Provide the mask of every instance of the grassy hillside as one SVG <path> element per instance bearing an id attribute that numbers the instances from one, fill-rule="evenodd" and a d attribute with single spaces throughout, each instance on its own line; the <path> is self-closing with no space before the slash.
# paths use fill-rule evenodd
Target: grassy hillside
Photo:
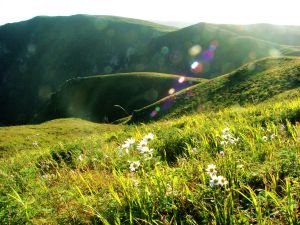
<path id="1" fill-rule="evenodd" d="M 175 95 L 169 96 L 151 105 L 134 112 L 132 117 L 132 121 L 147 121 L 164 117 L 178 116 L 184 114 L 201 111 L 221 109 L 229 106 L 238 105 L 255 104 L 273 97 L 281 93 L 300 87 L 300 61 L 298 57 L 284 57 L 282 58 L 268 58 L 256 61 L 245 65 L 233 72 L 211 80 L 206 83 L 196 85 L 180 92 Z M 166 109 L 160 111 L 153 119 L 150 115 L 157 106 Z"/>
<path id="2" fill-rule="evenodd" d="M 2 224 L 162 224 L 286 224 L 293 225 L 299 222 L 299 201 L 300 191 L 299 176 L 300 166 L 299 120 L 300 100 L 296 99 L 288 102 L 266 103 L 245 108 L 232 108 L 217 112 L 206 112 L 202 114 L 183 117 L 178 119 L 137 126 L 125 126 L 97 125 L 79 120 L 61 120 L 34 126 L 21 126 L 0 128 L 0 132 L 14 134 L 6 137 L 4 145 L 9 146 L 14 141 L 16 150 L 8 157 L 0 159 L 0 220 Z M 89 130 L 91 136 L 87 133 L 76 141 L 71 139 L 64 143 L 59 143 L 71 134 L 76 137 L 77 130 Z M 146 135 L 148 139 L 142 142 L 151 149 L 137 147 L 139 143 Z M 38 140 L 31 151 L 27 146 Z M 221 176 L 214 182 L 214 174 Z M 134 141 L 127 138 L 134 138 L 136 142 L 130 145 Z M 23 135 L 29 132 L 29 137 Z"/>
<path id="3" fill-rule="evenodd" d="M 106 74 L 126 69 L 128 63 L 137 49 L 146 44 L 153 38 L 174 30 L 173 28 L 144 21 L 118 17 L 102 16 L 77 15 L 68 17 L 37 17 L 27 21 L 0 26 L 0 102 L 1 106 L 0 123 L 11 124 L 28 122 L 36 111 L 49 97 L 61 85 L 68 79 L 80 76 L 86 76 L 96 74 Z"/>
<path id="4" fill-rule="evenodd" d="M 144 21 L 118 17 L 104 16 L 77 15 L 68 17 L 37 17 L 27 21 L 0 26 L 0 125 L 11 124 L 23 124 L 32 121 L 33 115 L 42 110 L 44 104 L 49 98 L 66 80 L 78 77 L 136 71 L 161 72 L 194 77 L 215 77 L 232 71 L 245 63 L 268 56 L 300 55 L 300 48 L 297 41 L 299 36 L 299 27 L 263 25 L 236 26 L 232 25 L 219 25 L 203 23 L 180 29 Z"/>
<path id="5" fill-rule="evenodd" d="M 300 55 L 299 47 L 277 44 L 274 37 L 275 42 L 272 42 L 271 38 L 258 39 L 262 35 L 256 35 L 250 36 L 251 31 L 248 34 L 231 31 L 228 26 L 201 23 L 163 35 L 152 40 L 146 48 L 138 52 L 139 54 L 135 55 L 130 66 L 130 70 L 140 70 L 140 65 L 142 65 L 144 70 L 174 73 L 184 73 L 190 76 L 205 77 L 215 77 L 230 72 L 244 64 L 260 58 L 269 56 L 292 55 Z M 294 34 L 290 33 L 290 38 L 298 40 L 298 30 Z M 139 65 L 136 69 L 136 61 Z M 276 25 L 273 30 L 277 31 Z"/>
<path id="6" fill-rule="evenodd" d="M 79 140 L 82 140 L 93 135 L 103 135 L 103 133 L 111 131 L 116 131 L 122 128 L 122 126 L 118 126 L 105 124 L 98 124 L 86 121 L 79 119 L 72 118 L 70 119 L 60 119 L 49 121 L 39 125 L 16 126 L 4 127 L 0 127 L 0 158 L 6 159 L 16 154 L 19 154 L 24 151 L 25 152 L 21 154 L 26 154 L 32 152 L 32 151 L 38 153 L 42 149 L 47 149 L 54 143 L 62 142 L 61 143 Z"/>
<path id="7" fill-rule="evenodd" d="M 204 79 L 188 78 L 175 75 L 152 73 L 124 73 L 120 74 L 94 76 L 83 78 L 78 78 L 67 81 L 58 92 L 54 94 L 41 112 L 37 116 L 36 121 L 45 121 L 50 119 L 68 117 L 78 117 L 96 121 L 112 122 L 117 119 L 127 116 L 135 109 L 141 108 L 169 95 L 170 90 L 178 91 L 194 84 L 207 81 Z"/>

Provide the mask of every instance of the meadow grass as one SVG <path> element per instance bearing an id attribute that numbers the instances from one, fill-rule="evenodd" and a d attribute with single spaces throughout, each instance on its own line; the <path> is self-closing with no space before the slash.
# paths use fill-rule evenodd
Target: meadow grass
<path id="1" fill-rule="evenodd" d="M 295 99 L 289 101 L 264 103 L 256 106 L 234 107 L 215 112 L 208 112 L 186 116 L 177 119 L 161 121 L 149 124 L 131 125 L 99 125 L 78 120 L 62 120 L 72 125 L 62 130 L 61 120 L 34 126 L 1 127 L 1 132 L 9 132 L 5 140 L 1 140 L 2 146 L 11 142 L 17 143 L 12 153 L 10 148 L 5 151 L 10 156 L 0 158 L 0 221 L 4 224 L 222 224 L 299 224 L 300 162 L 299 116 L 300 100 Z M 39 140 L 39 145 L 25 151 L 26 143 L 32 143 L 34 139 L 27 140 L 25 136 L 20 135 L 21 131 L 27 132 L 33 128 L 35 133 L 45 134 L 44 139 Z M 76 138 L 66 138 L 70 132 L 74 133 L 75 127 L 89 130 L 86 135 L 78 134 Z M 226 181 L 214 183 L 212 179 L 213 175 L 223 176 Z M 207 172 L 208 167 L 216 166 L 212 175 Z M 57 132 L 54 136 L 46 135 L 48 129 Z"/>

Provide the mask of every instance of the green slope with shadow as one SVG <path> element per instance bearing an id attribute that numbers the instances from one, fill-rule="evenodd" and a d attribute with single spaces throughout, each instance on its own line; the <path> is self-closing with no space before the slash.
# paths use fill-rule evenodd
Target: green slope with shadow
<path id="1" fill-rule="evenodd" d="M 150 73 L 122 73 L 124 74 L 102 75 L 83 78 L 78 78 L 67 81 L 58 92 L 53 95 L 44 108 L 38 115 L 35 120 L 36 122 L 45 121 L 50 119 L 68 117 L 77 117 L 87 119 L 94 121 L 110 122 L 123 117 L 132 113 L 132 111 L 150 104 L 167 95 L 169 90 L 173 88 L 179 90 L 200 82 L 206 82 L 206 79 L 190 78 L 184 78 L 185 80 L 179 76 L 166 74 Z"/>
<path id="2" fill-rule="evenodd" d="M 0 124 L 16 124 L 25 123 L 29 121 L 34 113 L 38 110 L 54 91 L 68 79 L 96 74 L 106 74 L 125 69 L 132 56 L 138 48 L 145 45 L 153 38 L 174 30 L 173 28 L 145 21 L 126 18 L 107 16 L 98 16 L 76 15 L 67 17 L 36 17 L 30 20 L 6 25 L 0 27 L 0 101 L 1 108 L 0 117 Z"/>
<path id="3" fill-rule="evenodd" d="M 240 106 L 254 104 L 268 100 L 275 99 L 278 94 L 281 101 L 285 98 L 290 98 L 292 94 L 298 94 L 297 90 L 300 86 L 300 61 L 299 57 L 282 57 L 280 58 L 267 58 L 247 64 L 230 73 L 213 79 L 205 83 L 192 86 L 173 95 L 160 100 L 153 104 L 135 111 L 131 118 L 131 122 L 138 122 L 171 117 L 178 116 L 195 112 L 217 110 L 236 105 Z M 166 109 L 159 112 L 154 119 L 150 115 L 157 106 Z"/>
<path id="4" fill-rule="evenodd" d="M 139 71 L 162 72 L 194 77 L 216 77 L 229 72 L 250 61 L 271 55 L 300 55 L 300 47 L 294 46 L 298 44 L 299 36 L 299 26 L 252 25 L 238 26 L 201 23 L 179 30 L 175 28 L 144 21 L 118 17 L 104 16 L 77 15 L 68 17 L 37 17 L 27 21 L 0 26 L 0 125 L 8 125 L 28 123 L 37 112 L 41 111 L 44 104 L 50 97 L 68 79 L 93 75 Z M 195 69 L 191 70 L 191 66 L 195 61 L 199 62 Z"/>

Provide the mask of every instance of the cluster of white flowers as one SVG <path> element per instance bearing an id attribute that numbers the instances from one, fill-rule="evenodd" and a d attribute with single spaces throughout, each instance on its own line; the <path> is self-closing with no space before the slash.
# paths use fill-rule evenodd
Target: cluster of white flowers
<path id="1" fill-rule="evenodd" d="M 230 128 L 227 127 L 223 129 L 222 134 L 222 141 L 220 143 L 221 145 L 225 145 L 225 146 L 229 144 L 236 144 L 239 140 L 239 138 L 234 137 L 230 132 Z"/>
<path id="2" fill-rule="evenodd" d="M 149 141 L 153 140 L 154 138 L 154 134 L 152 133 L 148 133 L 148 134 L 144 136 L 142 140 L 136 145 L 134 144 L 136 143 L 135 139 L 131 138 L 126 139 L 119 150 L 120 156 L 121 154 L 122 156 L 124 149 L 126 153 L 129 154 L 129 149 L 133 146 L 135 146 L 138 151 L 143 155 L 144 159 L 144 160 L 148 160 L 152 158 L 153 156 L 153 149 L 148 146 Z M 141 165 L 140 161 L 129 161 L 130 165 L 129 167 L 130 171 L 134 172 L 138 170 L 138 169 Z"/>
<path id="3" fill-rule="evenodd" d="M 135 161 L 131 162 L 129 167 L 130 171 L 134 172 L 140 167 L 141 163 L 138 161 Z"/>
<path id="4" fill-rule="evenodd" d="M 55 178 L 56 175 L 54 174 L 45 174 L 41 176 L 43 179 L 48 180 L 52 178 Z"/>
<path id="5" fill-rule="evenodd" d="M 223 186 L 228 184 L 228 183 L 227 179 L 223 176 L 217 176 L 217 172 L 216 167 L 214 164 L 209 164 L 206 170 L 207 173 L 210 177 L 210 186 L 219 186 L 217 185 Z"/>
<path id="6" fill-rule="evenodd" d="M 135 142 L 135 139 L 131 138 L 129 138 L 126 140 L 125 141 L 122 145 L 121 147 L 128 155 L 129 149 Z"/>
<path id="7" fill-rule="evenodd" d="M 36 141 L 35 140 L 32 144 L 34 145 L 32 146 L 38 147 L 39 145 L 40 144 Z"/>
<path id="8" fill-rule="evenodd" d="M 144 155 L 146 159 L 149 159 L 153 157 L 153 149 L 148 147 L 148 142 L 154 139 L 154 134 L 152 133 L 150 133 L 145 136 L 144 137 L 140 142 L 137 147 L 137 148 L 140 152 L 140 153 Z"/>
<path id="9" fill-rule="evenodd" d="M 262 137 L 262 140 L 265 141 L 269 141 L 270 139 L 270 141 L 276 138 L 278 136 L 274 133 L 272 133 L 270 129 L 267 129 L 267 134 Z"/>

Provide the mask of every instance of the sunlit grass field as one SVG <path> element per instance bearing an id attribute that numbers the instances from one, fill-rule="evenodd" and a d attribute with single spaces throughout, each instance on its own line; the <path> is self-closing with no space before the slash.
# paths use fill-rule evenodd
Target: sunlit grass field
<path id="1" fill-rule="evenodd" d="M 299 224 L 300 168 L 300 141 L 299 125 L 300 99 L 263 103 L 256 106 L 234 107 L 219 111 L 191 115 L 172 120 L 166 120 L 149 124 L 129 125 L 111 125 L 91 123 L 76 119 L 56 120 L 39 125 L 8 127 L 0 128 L 1 137 L 0 182 L 0 220 L 2 224 Z"/>

